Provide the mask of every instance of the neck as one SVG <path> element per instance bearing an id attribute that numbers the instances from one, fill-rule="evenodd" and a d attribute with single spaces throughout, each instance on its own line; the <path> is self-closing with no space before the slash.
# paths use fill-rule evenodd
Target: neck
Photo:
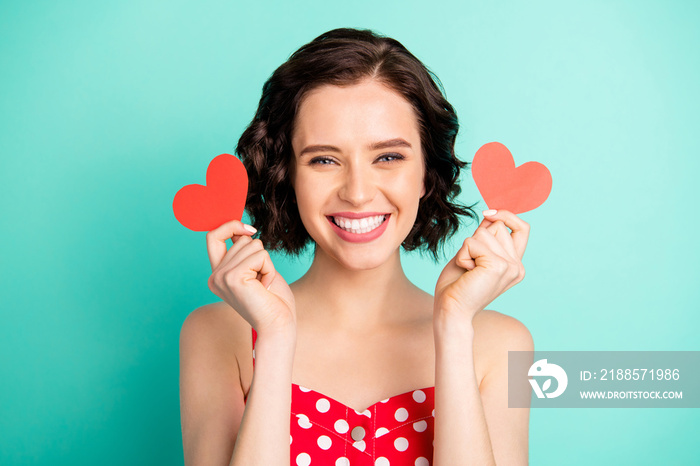
<path id="1" fill-rule="evenodd" d="M 317 247 L 312 264 L 306 274 L 294 284 L 298 315 L 312 318 L 317 321 L 325 321 L 326 326 L 359 330 L 391 324 L 406 319 L 405 307 L 400 304 L 422 292 L 406 277 L 401 265 L 399 249 L 384 263 L 374 269 L 356 270 L 349 269 Z"/>

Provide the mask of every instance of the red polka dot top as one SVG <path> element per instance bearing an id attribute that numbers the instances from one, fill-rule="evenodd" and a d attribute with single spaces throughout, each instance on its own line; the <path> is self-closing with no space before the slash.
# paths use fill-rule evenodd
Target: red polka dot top
<path id="1" fill-rule="evenodd" d="M 328 396 L 308 388 L 292 384 L 292 394 L 290 424 L 290 438 L 291 466 L 427 466 L 432 464 L 434 416 L 434 387 L 415 390 L 394 396 L 376 403 L 363 412 L 359 412 Z M 255 356 L 254 348 L 257 335 L 253 329 L 253 364 Z"/>

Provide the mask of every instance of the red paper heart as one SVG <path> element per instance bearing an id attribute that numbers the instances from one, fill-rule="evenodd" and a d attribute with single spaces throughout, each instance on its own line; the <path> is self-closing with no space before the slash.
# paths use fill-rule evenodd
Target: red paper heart
<path id="1" fill-rule="evenodd" d="M 248 186 L 247 173 L 243 164 L 237 157 L 229 154 L 221 154 L 213 159 L 208 166 L 206 174 L 206 186 L 195 184 L 185 186 L 176 193 L 173 203 L 173 209 L 176 219 L 185 227 L 195 231 L 209 231 L 218 227 L 224 223 L 235 219 L 241 220 L 246 201 Z"/>
<path id="2" fill-rule="evenodd" d="M 487 206 L 491 209 L 505 209 L 517 214 L 532 210 L 540 206 L 548 198 L 552 185 L 552 177 L 546 166 L 537 162 L 528 162 L 516 168 L 511 152 L 502 143 L 492 142 L 483 145 L 477 152 L 474 157 L 471 168 L 474 180 Z"/>

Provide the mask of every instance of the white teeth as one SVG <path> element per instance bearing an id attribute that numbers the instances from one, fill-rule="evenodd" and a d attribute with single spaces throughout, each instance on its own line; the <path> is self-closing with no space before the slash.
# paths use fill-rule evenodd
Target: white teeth
<path id="1" fill-rule="evenodd" d="M 377 215 L 379 216 L 367 217 L 360 219 L 352 219 L 340 217 L 333 217 L 333 220 L 336 225 L 345 230 L 356 234 L 365 233 L 373 230 L 383 223 L 386 217 L 385 215 Z"/>

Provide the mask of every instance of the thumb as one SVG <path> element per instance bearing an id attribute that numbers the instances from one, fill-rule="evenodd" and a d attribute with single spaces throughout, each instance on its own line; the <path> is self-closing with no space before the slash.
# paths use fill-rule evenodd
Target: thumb
<path id="1" fill-rule="evenodd" d="M 263 286 L 268 290 L 270 290 L 277 276 L 277 274 L 275 270 L 272 271 L 265 275 L 262 275 L 261 280 L 260 280 Z"/>

